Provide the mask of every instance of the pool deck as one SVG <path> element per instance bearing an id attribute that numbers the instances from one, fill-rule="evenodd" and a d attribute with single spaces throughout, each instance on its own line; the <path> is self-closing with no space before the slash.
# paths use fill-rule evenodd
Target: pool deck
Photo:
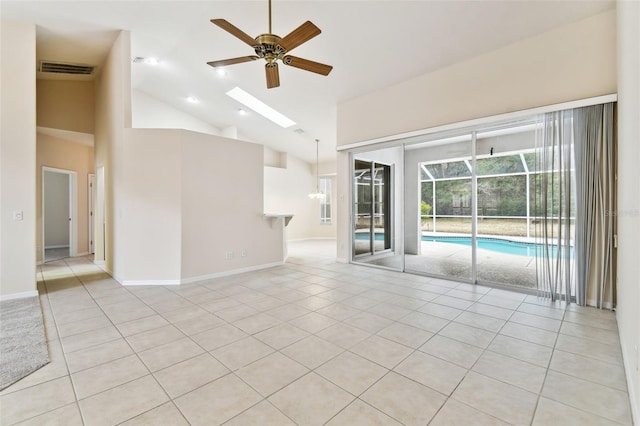
<path id="1" fill-rule="evenodd" d="M 420 254 L 405 254 L 405 272 L 411 272 L 448 277 L 454 279 L 471 280 L 472 269 L 471 262 L 471 247 L 452 243 L 428 242 L 422 241 Z M 536 266 L 534 257 L 508 254 L 482 249 L 477 249 L 477 277 L 479 283 L 490 283 L 517 287 L 536 288 Z M 370 264 L 398 269 L 402 269 L 402 260 L 400 255 L 390 255 L 390 256 L 374 258 L 364 262 Z"/>

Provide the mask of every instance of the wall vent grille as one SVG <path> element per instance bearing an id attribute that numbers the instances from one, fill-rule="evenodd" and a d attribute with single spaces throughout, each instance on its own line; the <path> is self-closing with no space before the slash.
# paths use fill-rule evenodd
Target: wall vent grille
<path id="1" fill-rule="evenodd" d="M 68 63 L 48 61 L 40 61 L 38 71 L 46 73 L 68 74 L 79 75 L 92 75 L 96 67 L 89 65 Z"/>

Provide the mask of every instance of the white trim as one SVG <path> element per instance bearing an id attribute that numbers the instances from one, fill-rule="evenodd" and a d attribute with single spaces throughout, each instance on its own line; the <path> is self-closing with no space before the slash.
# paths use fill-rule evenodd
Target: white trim
<path id="1" fill-rule="evenodd" d="M 37 290 L 32 290 L 34 291 L 23 292 L 0 296 L 0 301 L 5 301 L 18 299 L 34 297 L 40 296 Z"/>
<path id="2" fill-rule="evenodd" d="M 341 258 L 337 258 L 334 260 L 338 263 L 348 264 L 351 263 L 347 260 L 349 259 Z"/>
<path id="3" fill-rule="evenodd" d="M 217 278 L 223 277 L 249 272 L 280 266 L 284 265 L 284 261 L 280 261 L 271 263 L 258 265 L 215 273 L 193 277 L 180 279 L 180 284 L 186 284 Z"/>
<path id="4" fill-rule="evenodd" d="M 45 246 L 45 250 L 47 249 L 64 248 L 68 248 L 71 246 L 69 245 L 52 245 L 48 246 Z"/>
<path id="5" fill-rule="evenodd" d="M 577 108 L 587 106 L 607 103 L 617 101 L 617 94 L 612 94 L 589 98 L 544 106 L 495 115 L 469 120 L 423 129 L 392 135 L 361 141 L 339 146 L 335 149 L 338 151 L 344 151 L 376 144 L 387 142 L 391 142 L 414 137 L 424 136 L 436 133 L 496 123 L 495 122 L 521 119 L 533 115 Z"/>
<path id="6" fill-rule="evenodd" d="M 180 285 L 182 280 L 125 280 L 120 283 L 124 286 L 151 286 L 158 285 L 162 286 L 173 285 Z"/>

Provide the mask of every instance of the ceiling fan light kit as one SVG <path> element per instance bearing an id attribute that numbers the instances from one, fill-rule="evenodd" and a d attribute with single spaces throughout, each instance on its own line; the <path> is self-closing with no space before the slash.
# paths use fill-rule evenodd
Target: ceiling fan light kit
<path id="1" fill-rule="evenodd" d="M 253 38 L 224 19 L 211 19 L 211 22 L 234 36 L 253 48 L 256 55 L 252 55 L 209 62 L 207 64 L 215 68 L 262 59 L 266 60 L 265 69 L 267 88 L 272 88 L 280 86 L 278 61 L 289 66 L 326 76 L 332 71 L 332 66 L 309 60 L 289 55 L 287 53 L 321 33 L 320 29 L 308 20 L 283 38 L 272 33 L 271 26 L 271 0 L 269 0 L 269 32 Z"/>

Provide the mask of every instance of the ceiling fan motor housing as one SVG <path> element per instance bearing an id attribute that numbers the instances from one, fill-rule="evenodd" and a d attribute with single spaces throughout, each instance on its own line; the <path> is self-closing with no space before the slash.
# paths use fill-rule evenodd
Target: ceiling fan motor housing
<path id="1" fill-rule="evenodd" d="M 259 45 L 255 46 L 254 49 L 257 55 L 261 58 L 265 58 L 269 63 L 273 63 L 277 60 L 282 58 L 286 52 L 279 44 L 281 37 L 273 34 L 262 34 L 255 38 Z"/>

